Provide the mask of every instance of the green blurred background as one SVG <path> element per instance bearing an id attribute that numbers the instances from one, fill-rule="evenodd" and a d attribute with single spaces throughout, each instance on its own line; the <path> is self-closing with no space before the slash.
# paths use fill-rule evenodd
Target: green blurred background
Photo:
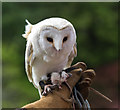
<path id="1" fill-rule="evenodd" d="M 90 94 L 89 99 L 91 106 L 95 108 L 114 108 L 118 106 L 118 101 L 117 99 L 118 95 L 117 91 L 118 83 L 118 70 L 117 72 L 118 67 L 117 63 L 118 59 L 117 46 L 118 48 L 118 10 L 117 3 L 86 3 L 78 2 L 80 3 L 55 2 L 47 3 L 41 2 L 21 3 L 4 2 L 2 5 L 2 63 L 3 67 L 2 86 L 2 108 L 9 108 L 20 107 L 28 103 L 38 100 L 39 96 L 38 92 L 28 80 L 25 72 L 24 63 L 24 59 L 26 40 L 21 36 L 24 32 L 26 23 L 25 24 L 25 19 L 28 19 L 32 24 L 36 24 L 40 21 L 50 17 L 61 17 L 66 19 L 70 21 L 74 26 L 76 30 L 77 34 L 77 42 L 78 54 L 73 63 L 80 61 L 84 62 L 89 66 L 87 67 L 95 69 L 97 75 L 94 82 L 92 86 L 98 90 L 112 99 L 113 103 L 108 102 L 93 93 Z"/>

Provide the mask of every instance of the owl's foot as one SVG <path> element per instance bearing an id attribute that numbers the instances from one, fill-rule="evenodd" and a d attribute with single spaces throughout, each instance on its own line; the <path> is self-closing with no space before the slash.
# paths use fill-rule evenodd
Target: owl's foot
<path id="1" fill-rule="evenodd" d="M 60 72 L 62 73 L 54 72 L 51 74 L 51 83 L 54 85 L 58 86 L 59 89 L 62 89 L 61 84 L 62 86 L 62 83 L 67 81 L 67 79 L 72 75 L 70 73 L 66 73 L 65 71 Z"/>
<path id="2" fill-rule="evenodd" d="M 44 90 L 42 94 L 42 95 L 46 96 L 47 94 L 47 93 L 51 92 L 52 94 L 52 89 L 53 89 L 55 85 L 48 84 L 50 85 L 46 85 L 44 86 Z"/>
<path id="3" fill-rule="evenodd" d="M 67 73 L 64 71 L 62 71 L 61 78 L 61 82 L 66 82 L 68 78 L 72 76 L 72 74 L 71 73 Z"/>
<path id="4" fill-rule="evenodd" d="M 61 86 L 63 82 L 67 82 L 67 80 L 70 76 L 71 77 L 72 74 L 68 73 L 67 73 L 64 71 L 63 70 L 60 76 L 60 73 L 56 72 L 53 72 L 51 76 L 51 83 L 53 84 L 49 84 L 45 85 L 46 84 L 42 81 L 39 83 L 41 87 L 43 90 L 43 91 L 42 95 L 46 96 L 50 91 L 52 94 L 52 90 L 56 88 L 57 87 L 60 89 L 62 89 L 62 86 Z"/>

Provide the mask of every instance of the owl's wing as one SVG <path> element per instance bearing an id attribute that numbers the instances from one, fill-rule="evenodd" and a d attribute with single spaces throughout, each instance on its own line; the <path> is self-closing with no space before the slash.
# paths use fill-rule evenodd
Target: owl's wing
<path id="1" fill-rule="evenodd" d="M 77 47 L 75 43 L 73 47 L 73 48 L 68 58 L 68 60 L 67 64 L 65 68 L 66 68 L 70 67 L 75 56 L 76 58 L 77 54 Z"/>
<path id="2" fill-rule="evenodd" d="M 35 57 L 33 53 L 33 48 L 32 43 L 28 42 L 27 43 L 26 52 L 25 57 L 25 61 L 26 71 L 28 78 L 30 82 L 33 82 L 32 73 L 32 65 L 35 60 Z"/>

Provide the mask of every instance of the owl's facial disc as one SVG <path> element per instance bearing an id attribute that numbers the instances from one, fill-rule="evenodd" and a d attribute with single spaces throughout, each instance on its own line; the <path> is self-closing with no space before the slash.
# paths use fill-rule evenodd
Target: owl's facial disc
<path id="1" fill-rule="evenodd" d="M 47 27 L 43 28 L 40 34 L 40 40 L 39 44 L 40 44 L 42 49 L 46 52 L 46 54 L 50 55 L 54 54 L 55 55 L 64 54 L 62 53 L 66 54 L 70 52 L 68 51 L 71 51 L 71 49 L 75 40 L 74 41 L 75 36 L 74 38 L 74 33 L 72 29 L 70 28 L 72 27 L 67 27 L 60 30 L 61 29 L 57 29 L 52 27 Z"/>

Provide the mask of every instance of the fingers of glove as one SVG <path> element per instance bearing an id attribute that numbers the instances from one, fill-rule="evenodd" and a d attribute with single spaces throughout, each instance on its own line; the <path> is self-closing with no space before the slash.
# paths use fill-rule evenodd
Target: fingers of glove
<path id="1" fill-rule="evenodd" d="M 96 75 L 94 70 L 92 69 L 87 69 L 89 70 L 85 70 L 82 74 L 81 78 L 84 80 L 84 79 L 89 78 L 92 80 L 93 80 Z"/>
<path id="2" fill-rule="evenodd" d="M 71 73 L 81 74 L 82 72 L 81 68 L 77 68 L 79 69 L 74 69 Z"/>
<path id="3" fill-rule="evenodd" d="M 79 88 L 81 89 L 87 87 L 89 87 L 91 84 L 91 79 L 88 81 L 84 80 L 78 83 Z"/>
<path id="4" fill-rule="evenodd" d="M 85 70 L 82 74 L 78 84 L 76 86 L 79 91 L 81 91 L 81 90 L 90 86 L 92 82 L 94 77 L 95 77 L 95 71 L 91 69 L 87 69 L 89 70 Z"/>
<path id="5" fill-rule="evenodd" d="M 79 62 L 73 65 L 72 66 L 72 67 L 77 69 L 80 68 L 84 71 L 86 70 L 87 66 L 84 62 Z"/>
<path id="6" fill-rule="evenodd" d="M 75 65 L 73 65 L 70 67 L 64 70 L 64 71 L 68 73 L 74 71 L 76 69 L 82 68 L 80 69 L 83 71 L 85 71 L 87 67 L 85 63 L 81 62 L 76 63 Z"/>

